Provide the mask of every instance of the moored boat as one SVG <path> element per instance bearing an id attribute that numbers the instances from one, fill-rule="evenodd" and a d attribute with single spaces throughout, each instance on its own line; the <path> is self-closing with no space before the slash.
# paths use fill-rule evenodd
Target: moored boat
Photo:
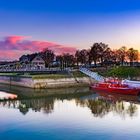
<path id="1" fill-rule="evenodd" d="M 12 99 L 16 99 L 18 97 L 16 96 L 18 95 L 9 93 L 2 91 L 0 91 L 0 100 Z"/>
<path id="2" fill-rule="evenodd" d="M 139 95 L 140 93 L 140 88 L 132 87 L 129 86 L 125 84 L 117 83 L 107 83 L 103 82 L 105 83 L 99 83 L 93 84 L 89 87 L 93 90 L 96 91 L 104 92 L 113 93 L 124 94 L 128 95 L 126 94 L 130 95 L 128 94 L 135 95 Z"/>

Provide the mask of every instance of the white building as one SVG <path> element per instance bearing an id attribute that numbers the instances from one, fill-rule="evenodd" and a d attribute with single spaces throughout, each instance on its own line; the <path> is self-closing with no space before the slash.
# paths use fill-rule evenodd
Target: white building
<path id="1" fill-rule="evenodd" d="M 44 69 L 45 67 L 45 62 L 41 56 L 38 55 L 36 56 L 32 59 L 30 63 L 31 67 L 31 68 L 36 69 Z"/>

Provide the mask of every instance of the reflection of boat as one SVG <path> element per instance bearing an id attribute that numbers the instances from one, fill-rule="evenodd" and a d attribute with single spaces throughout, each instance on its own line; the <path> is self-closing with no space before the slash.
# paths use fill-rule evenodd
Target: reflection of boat
<path id="1" fill-rule="evenodd" d="M 126 94 L 127 95 L 128 94 L 135 95 L 139 95 L 140 93 L 140 88 L 132 87 L 129 86 L 125 84 L 117 83 L 107 83 L 103 82 L 105 83 L 100 83 L 92 84 L 90 88 L 96 91 L 104 92 L 111 93 Z"/>
<path id="2" fill-rule="evenodd" d="M 7 99 L 13 99 L 17 98 L 17 95 L 13 94 L 12 94 L 5 92 L 0 91 L 0 100 Z"/>
<path id="3" fill-rule="evenodd" d="M 122 94 L 108 93 L 98 92 L 98 96 L 99 94 L 98 98 L 103 98 L 107 100 L 114 101 L 125 101 L 133 103 L 140 103 L 139 97 L 135 95 L 131 95 L 129 96 L 125 94 L 126 95 Z"/>

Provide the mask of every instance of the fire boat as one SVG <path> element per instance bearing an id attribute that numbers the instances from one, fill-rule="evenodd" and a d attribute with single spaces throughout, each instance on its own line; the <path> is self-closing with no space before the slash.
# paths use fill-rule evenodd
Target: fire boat
<path id="1" fill-rule="evenodd" d="M 120 83 L 111 83 L 107 82 L 109 83 L 104 82 L 102 83 L 96 83 L 91 85 L 90 88 L 95 91 L 100 92 L 115 93 L 129 95 L 140 95 L 140 88 L 135 87 L 131 87 L 128 85 Z"/>
<path id="2" fill-rule="evenodd" d="M 129 80 L 125 79 L 127 80 L 110 79 L 109 78 L 105 79 L 106 78 L 100 75 L 96 72 L 93 72 L 86 68 L 80 68 L 80 71 L 85 74 L 89 76 L 89 77 L 94 79 L 98 83 L 94 83 L 90 85 L 90 88 L 95 91 L 105 92 L 110 93 L 115 93 L 128 95 L 132 94 L 130 95 L 140 95 L 140 81 L 133 81 Z"/>

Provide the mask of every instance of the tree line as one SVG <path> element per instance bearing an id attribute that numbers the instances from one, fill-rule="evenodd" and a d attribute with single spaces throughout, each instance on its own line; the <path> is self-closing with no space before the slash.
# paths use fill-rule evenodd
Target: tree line
<path id="1" fill-rule="evenodd" d="M 71 66 L 78 65 L 76 66 L 83 65 L 91 66 L 91 64 L 94 64 L 95 68 L 99 63 L 101 66 L 114 65 L 125 65 L 125 63 L 126 63 L 131 66 L 133 66 L 134 62 L 138 62 L 139 58 L 139 51 L 133 48 L 126 49 L 128 48 L 124 46 L 123 46 L 118 49 L 111 49 L 107 44 L 100 42 L 102 43 L 95 43 L 88 49 L 77 50 L 74 55 L 70 54 L 64 54 L 57 56 L 57 58 L 61 63 L 61 65 L 67 66 Z"/>
<path id="2" fill-rule="evenodd" d="M 130 65 L 131 66 L 133 66 L 134 62 L 138 62 L 139 58 L 139 51 L 133 48 L 128 48 L 124 46 L 123 46 L 118 49 L 111 49 L 107 44 L 100 42 L 102 43 L 95 43 L 88 49 L 77 50 L 75 53 L 76 54 L 64 53 L 59 55 L 55 55 L 55 54 L 52 50 L 46 49 L 41 52 L 37 53 L 35 53 L 41 55 L 44 60 L 46 64 L 46 67 L 51 67 L 54 61 L 54 57 L 56 62 L 56 64 L 62 69 L 67 67 L 71 67 L 83 65 L 88 66 L 94 65 L 95 67 L 100 64 L 100 66 L 117 65 L 125 65 L 126 63 Z"/>

